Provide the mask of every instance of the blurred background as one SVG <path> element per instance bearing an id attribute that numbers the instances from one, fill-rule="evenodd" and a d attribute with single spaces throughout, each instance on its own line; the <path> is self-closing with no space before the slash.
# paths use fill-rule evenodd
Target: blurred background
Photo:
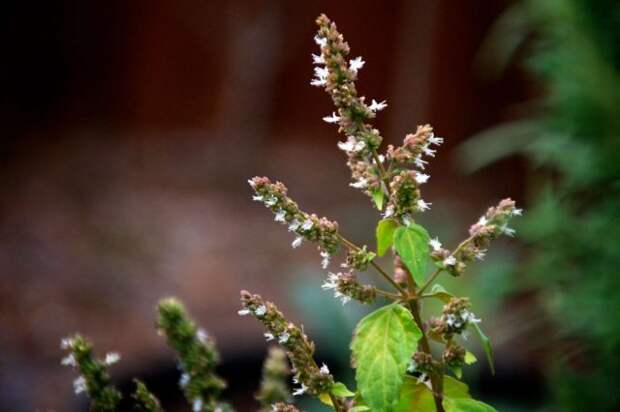
<path id="1" fill-rule="evenodd" d="M 368 309 L 352 303 L 344 307 L 319 288 L 326 275 L 319 267 L 320 258 L 310 244 L 292 252 L 290 234 L 251 198 L 246 179 L 258 174 L 282 180 L 304 209 L 337 220 L 346 236 L 371 247 L 377 215 L 364 195 L 348 187 L 349 172 L 336 145 L 340 135 L 320 119 L 334 110 L 324 91 L 311 87 L 314 20 L 321 11 L 334 19 L 357 55 L 367 60 L 357 85 L 362 94 L 390 104 L 375 121 L 388 143 L 397 144 L 420 123 L 431 123 L 446 142 L 429 168 L 432 177 L 423 197 L 434 204 L 421 220 L 449 246 L 454 246 L 488 206 L 509 195 L 525 208 L 525 217 L 516 223 L 517 238 L 495 242 L 486 260 L 456 282 L 445 283 L 454 292 L 470 296 L 496 349 L 497 375 L 493 378 L 482 360 L 465 374 L 475 394 L 503 411 L 620 411 L 616 372 L 620 367 L 620 195 L 620 6 L 613 0 L 475 1 L 364 0 L 350 1 L 110 1 L 15 2 L 4 5 L 0 162 L 0 411 L 86 411 L 86 400 L 72 393 L 73 372 L 60 366 L 59 338 L 78 330 L 95 341 L 98 353 L 119 350 L 124 360 L 111 369 L 115 382 L 128 391 L 131 377 L 142 377 L 170 411 L 184 410 L 174 357 L 154 328 L 154 308 L 159 298 L 173 294 L 184 301 L 199 323 L 216 337 L 223 359 L 221 371 L 231 385 L 227 395 L 240 411 L 251 410 L 266 347 L 259 324 L 237 316 L 239 289 L 248 289 L 274 301 L 317 342 L 318 354 L 343 380 L 350 379 L 348 343 L 353 326 Z M 321 410 L 317 403 L 307 402 L 304 410 Z"/>

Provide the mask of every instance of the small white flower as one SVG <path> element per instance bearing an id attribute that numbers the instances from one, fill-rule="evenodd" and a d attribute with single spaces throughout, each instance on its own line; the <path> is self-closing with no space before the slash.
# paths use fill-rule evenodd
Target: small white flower
<path id="1" fill-rule="evenodd" d="M 313 64 L 325 64 L 325 61 L 323 56 L 321 53 L 320 55 L 312 54 Z"/>
<path id="2" fill-rule="evenodd" d="M 367 187 L 368 185 L 368 183 L 367 179 L 363 178 L 360 178 L 357 182 L 351 183 L 350 182 L 349 186 L 358 189 L 363 189 Z"/>
<path id="3" fill-rule="evenodd" d="M 287 332 L 283 332 L 280 336 L 278 340 L 279 343 L 282 344 L 286 344 L 290 338 L 290 334 Z"/>
<path id="4" fill-rule="evenodd" d="M 79 394 L 86 391 L 87 389 L 86 379 L 82 376 L 77 377 L 73 382 L 73 386 L 75 394 Z"/>
<path id="5" fill-rule="evenodd" d="M 420 169 L 424 170 L 425 168 L 425 166 L 428 162 L 422 159 L 421 156 L 417 156 L 414 160 L 415 165 Z"/>
<path id="6" fill-rule="evenodd" d="M 515 235 L 516 231 L 512 228 L 511 228 L 504 224 L 504 225 L 500 227 L 500 231 L 504 234 L 508 236 L 512 237 Z"/>
<path id="7" fill-rule="evenodd" d="M 315 43 L 321 47 L 325 47 L 327 43 L 327 39 L 318 35 L 317 34 L 314 38 Z"/>
<path id="8" fill-rule="evenodd" d="M 388 106 L 385 100 L 378 102 L 374 99 L 373 99 L 370 106 L 369 107 L 370 110 L 374 112 L 383 110 L 384 109 Z"/>
<path id="9" fill-rule="evenodd" d="M 199 328 L 197 331 L 196 336 L 199 341 L 203 343 L 206 343 L 208 339 L 208 334 L 203 328 Z"/>
<path id="10" fill-rule="evenodd" d="M 328 252 L 324 251 L 323 250 L 320 254 L 322 258 L 321 265 L 323 269 L 327 269 L 327 266 L 328 268 L 330 262 L 331 256 Z"/>
<path id="11" fill-rule="evenodd" d="M 386 209 L 383 216 L 384 218 L 388 218 L 394 215 L 394 206 L 392 205 L 388 205 L 386 208 Z"/>
<path id="12" fill-rule="evenodd" d="M 429 210 L 430 208 L 431 203 L 428 203 L 421 199 L 420 198 L 417 202 L 417 206 L 420 211 L 422 211 Z"/>
<path id="13" fill-rule="evenodd" d="M 238 311 L 238 313 L 239 316 L 245 316 L 250 314 L 252 312 L 249 309 L 245 308 Z"/>
<path id="14" fill-rule="evenodd" d="M 320 373 L 326 375 L 330 374 L 330 371 L 328 367 L 325 363 L 323 363 L 320 369 Z"/>
<path id="15" fill-rule="evenodd" d="M 486 254 L 485 251 L 479 251 L 475 253 L 475 258 L 479 260 L 483 260 Z"/>
<path id="16" fill-rule="evenodd" d="M 254 195 L 252 198 L 253 201 L 256 201 L 263 202 L 264 200 L 263 196 L 259 195 Z"/>
<path id="17" fill-rule="evenodd" d="M 273 334 L 269 332 L 265 332 L 267 333 L 264 333 L 264 337 L 265 337 L 267 342 L 274 340 L 275 338 Z"/>
<path id="18" fill-rule="evenodd" d="M 256 184 L 253 179 L 248 179 L 247 181 L 249 185 L 253 188 L 257 187 L 256 186 Z"/>
<path id="19" fill-rule="evenodd" d="M 424 147 L 423 150 L 424 154 L 430 157 L 435 157 L 436 150 L 428 148 L 429 147 Z"/>
<path id="20" fill-rule="evenodd" d="M 322 289 L 327 290 L 332 289 L 336 289 L 338 285 L 338 276 L 335 274 L 330 272 L 328 276 L 328 279 L 321 285 Z"/>
<path id="21" fill-rule="evenodd" d="M 283 210 L 280 210 L 275 214 L 274 219 L 277 222 L 285 222 L 286 211 L 282 209 Z"/>
<path id="22" fill-rule="evenodd" d="M 431 134 L 431 135 L 428 139 L 429 144 L 439 145 L 443 143 L 444 141 L 444 139 L 440 137 L 437 137 L 433 134 Z"/>
<path id="23" fill-rule="evenodd" d="M 104 363 L 108 365 L 111 365 L 118 362 L 120 359 L 120 354 L 116 352 L 109 352 L 111 353 L 107 353 L 105 358 Z"/>
<path id="24" fill-rule="evenodd" d="M 407 214 L 402 216 L 402 219 L 405 226 L 410 226 L 413 222 L 413 220 L 411 216 Z"/>
<path id="25" fill-rule="evenodd" d="M 267 309 L 265 305 L 261 305 L 256 308 L 255 312 L 254 312 L 257 317 L 261 317 L 265 315 L 267 311 Z"/>
<path id="26" fill-rule="evenodd" d="M 297 219 L 293 219 L 289 225 L 288 228 L 289 231 L 296 231 L 301 225 L 301 221 L 300 223 Z"/>
<path id="27" fill-rule="evenodd" d="M 203 403 L 202 399 L 198 398 L 193 401 L 192 408 L 193 412 L 201 412 L 203 407 Z"/>
<path id="28" fill-rule="evenodd" d="M 379 163 L 384 163 L 385 159 L 385 156 L 382 154 L 381 154 L 377 156 L 379 161 Z M 373 160 L 374 162 L 374 159 Z M 376 161 L 375 162 L 376 164 Z"/>
<path id="29" fill-rule="evenodd" d="M 511 214 L 514 216 L 521 216 L 523 211 L 523 209 L 521 209 L 515 208 L 512 212 Z"/>
<path id="30" fill-rule="evenodd" d="M 61 338 L 60 348 L 65 350 L 73 347 L 74 341 L 72 338 L 63 338 L 62 340 Z"/>
<path id="31" fill-rule="evenodd" d="M 308 388 L 306 385 L 302 383 L 300 387 L 293 392 L 293 396 L 298 396 L 302 395 L 306 392 Z"/>
<path id="32" fill-rule="evenodd" d="M 338 148 L 346 152 L 357 152 L 362 151 L 366 147 L 366 143 L 363 141 L 359 141 L 353 136 L 348 136 L 346 142 L 338 142 Z"/>
<path id="33" fill-rule="evenodd" d="M 291 245 L 293 249 L 297 248 L 301 245 L 303 241 L 303 237 L 299 236 L 295 238 Z"/>
<path id="34" fill-rule="evenodd" d="M 451 314 L 448 314 L 445 319 L 446 324 L 451 327 L 455 326 L 455 325 L 457 322 L 455 316 Z"/>
<path id="35" fill-rule="evenodd" d="M 456 263 L 456 259 L 453 255 L 449 256 L 443 261 L 444 266 L 454 266 Z"/>
<path id="36" fill-rule="evenodd" d="M 301 228 L 302 230 L 307 231 L 312 229 L 314 225 L 313 221 L 310 219 L 306 219 L 303 224 Z"/>
<path id="37" fill-rule="evenodd" d="M 481 226 L 485 226 L 488 222 L 488 218 L 487 220 L 486 216 L 481 216 L 477 223 L 477 224 Z"/>
<path id="38" fill-rule="evenodd" d="M 427 182 L 430 177 L 430 175 L 422 173 L 416 173 L 415 179 L 418 184 L 423 184 Z"/>
<path id="39" fill-rule="evenodd" d="M 325 86 L 327 83 L 326 79 L 322 79 L 314 78 L 316 79 L 312 79 L 310 83 L 313 86 L 318 87 Z"/>
<path id="40" fill-rule="evenodd" d="M 439 241 L 437 237 L 435 238 L 430 240 L 429 243 L 429 244 L 435 252 L 436 251 L 440 250 L 442 246 L 441 242 Z"/>
<path id="41" fill-rule="evenodd" d="M 327 67 L 315 67 L 314 69 L 315 77 L 319 79 L 327 79 L 327 78 L 329 75 L 329 69 L 328 71 Z"/>
<path id="42" fill-rule="evenodd" d="M 412 373 L 414 373 L 417 369 L 417 364 L 414 360 L 410 360 L 407 368 L 407 372 Z"/>
<path id="43" fill-rule="evenodd" d="M 272 196 L 264 201 L 266 206 L 270 207 L 276 205 L 278 201 L 277 197 L 273 196 Z"/>
<path id="44" fill-rule="evenodd" d="M 467 310 L 464 310 L 461 316 L 464 321 L 470 323 L 480 323 L 481 321 L 481 319 L 477 318 L 476 317 L 471 311 Z"/>
<path id="45" fill-rule="evenodd" d="M 360 69 L 364 66 L 365 62 L 362 58 L 361 56 L 356 58 L 349 61 L 349 67 L 352 72 L 357 73 L 359 69 Z"/>
<path id="46" fill-rule="evenodd" d="M 77 362 L 74 355 L 73 354 L 69 354 L 61 360 L 61 365 L 65 366 L 69 366 L 73 367 L 77 366 Z"/>
<path id="47" fill-rule="evenodd" d="M 335 114 L 337 113 L 333 112 L 331 116 L 326 116 L 321 119 L 326 122 L 331 124 L 338 123 L 341 119 L 341 117 Z"/>
<path id="48" fill-rule="evenodd" d="M 351 297 L 345 295 L 339 291 L 335 291 L 334 293 L 334 297 L 337 298 L 339 298 L 341 301 L 342 305 L 344 305 L 351 301 Z"/>
<path id="49" fill-rule="evenodd" d="M 179 381 L 179 386 L 182 388 L 186 387 L 190 380 L 190 375 L 186 373 L 183 373 L 180 378 Z"/>

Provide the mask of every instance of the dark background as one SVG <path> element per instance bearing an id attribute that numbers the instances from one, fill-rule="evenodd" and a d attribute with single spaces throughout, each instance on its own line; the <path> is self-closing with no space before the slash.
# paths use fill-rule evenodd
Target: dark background
<path id="1" fill-rule="evenodd" d="M 249 289 L 277 302 L 292 319 L 302 322 L 324 348 L 320 355 L 346 366 L 348 353 L 334 343 L 328 328 L 311 321 L 323 292 L 305 292 L 304 285 L 316 290 L 324 277 L 312 246 L 290 251 L 290 235 L 251 199 L 246 178 L 264 174 L 284 181 L 304 209 L 338 220 L 346 235 L 371 245 L 376 215 L 364 195 L 348 187 L 349 177 L 335 129 L 320 119 L 333 110 L 329 99 L 321 89 L 311 87 L 314 19 L 323 11 L 336 21 L 352 48 L 352 56 L 362 55 L 367 62 L 360 75 L 359 90 L 369 98 L 388 100 L 389 108 L 379 114 L 376 123 L 389 143 L 397 144 L 419 124 L 430 122 L 446 142 L 429 168 L 432 178 L 423 197 L 434 204 L 424 221 L 455 243 L 487 206 L 506 196 L 524 200 L 523 161 L 512 157 L 471 176 L 460 170 L 456 147 L 469 136 L 512 117 L 534 86 L 520 70 L 510 69 L 500 79 L 491 79 L 476 64 L 477 53 L 489 27 L 508 4 L 502 1 L 197 1 L 111 1 L 18 2 L 3 5 L 0 185 L 0 409 L 8 411 L 76 410 L 86 405 L 72 394 L 73 372 L 60 366 L 59 338 L 77 330 L 96 341 L 97 351 L 120 350 L 124 360 L 112 370 L 115 381 L 125 385 L 135 375 L 145 378 L 171 411 L 180 399 L 173 357 L 154 329 L 154 308 L 159 298 L 172 294 L 183 300 L 199 322 L 215 336 L 223 356 L 223 372 L 232 386 L 231 395 L 239 410 L 252 410 L 251 393 L 255 390 L 265 347 L 259 325 L 237 315 L 239 289 Z M 545 394 L 535 356 L 501 325 L 488 333 L 498 342 L 498 376 L 492 381 L 484 368 L 476 369 L 473 386 L 479 393 L 535 403 Z M 348 326 L 362 314 L 353 304 L 344 308 Z M 518 315 L 500 321 L 488 325 L 519 324 Z"/>

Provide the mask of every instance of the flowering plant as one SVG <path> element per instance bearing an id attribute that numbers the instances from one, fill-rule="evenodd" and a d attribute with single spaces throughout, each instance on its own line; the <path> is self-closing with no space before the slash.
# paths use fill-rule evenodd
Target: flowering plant
<path id="1" fill-rule="evenodd" d="M 381 135 L 369 122 L 387 106 L 386 101 L 368 103 L 357 92 L 355 81 L 365 62 L 359 57 L 348 60 L 349 47 L 335 26 L 324 14 L 317 19 L 319 29 L 314 41 L 320 46 L 320 54 L 313 56 L 316 76 L 310 84 L 325 88 L 338 110 L 322 120 L 337 125 L 346 139 L 337 145 L 346 154 L 353 181 L 350 185 L 363 191 L 382 215 L 376 229 L 377 244 L 376 252 L 346 239 L 335 221 L 303 211 L 289 195 L 286 187 L 265 177 L 256 177 L 249 180 L 256 201 L 261 202 L 274 213 L 275 219 L 296 235 L 291 245 L 296 249 L 305 240 L 316 244 L 322 258 L 322 266 L 325 270 L 341 249 L 346 255 L 341 271 L 329 274 L 323 286 L 344 303 L 355 301 L 365 304 L 387 301 L 385 305 L 363 318 L 356 327 L 351 346 L 357 387 L 353 391 L 335 379 L 326 364 L 319 365 L 314 358 L 315 345 L 300 327 L 288 321 L 273 303 L 247 291 L 241 291 L 241 315 L 252 315 L 266 327 L 265 338 L 283 346 L 292 367 L 289 371 L 281 351 L 272 350 L 265 365 L 263 382 L 257 398 L 266 410 L 294 411 L 284 379 L 291 373 L 296 386 L 292 395 L 310 394 L 339 412 L 448 411 L 494 411 L 492 407 L 471 398 L 467 386 L 460 380 L 463 367 L 476 361 L 476 357 L 462 346 L 461 340 L 471 327 L 479 337 L 493 371 L 492 347 L 482 331 L 468 299 L 455 297 L 435 281 L 443 273 L 456 277 L 464 275 L 468 264 L 484 257 L 491 240 L 503 234 L 514 235 L 508 224 L 510 218 L 521 213 L 512 200 L 506 198 L 490 209 L 469 229 L 469 236 L 452 250 L 446 248 L 415 221 L 414 215 L 429 209 L 430 204 L 421 198 L 421 187 L 430 178 L 423 171 L 429 157 L 433 157 L 443 139 L 436 136 L 429 125 L 418 126 L 416 132 L 406 136 L 401 147 L 388 146 L 384 154 L 380 154 Z M 223 411 L 232 408 L 218 399 L 224 383 L 215 373 L 217 354 L 210 338 L 189 319 L 180 303 L 169 298 L 160 303 L 158 325 L 178 353 L 182 374 L 180 385 L 195 411 Z M 77 336 L 64 344 L 72 351 L 65 363 L 75 366 L 82 372 L 75 384 L 93 398 L 93 410 L 112 411 L 120 396 L 110 385 L 105 370 L 108 363 L 94 360 L 88 344 Z M 139 384 L 135 396 L 143 410 L 158 411 L 159 405 L 143 384 Z M 441 314 L 424 321 L 421 314 L 422 302 L 435 298 L 444 304 Z M 377 285 L 359 283 L 356 272 L 375 271 L 392 290 Z M 394 270 L 390 275 L 375 259 L 388 253 L 393 256 Z M 430 350 L 432 342 L 441 349 L 439 357 Z M 435 270 L 427 274 L 429 262 Z M 93 366 L 99 373 L 91 373 Z"/>

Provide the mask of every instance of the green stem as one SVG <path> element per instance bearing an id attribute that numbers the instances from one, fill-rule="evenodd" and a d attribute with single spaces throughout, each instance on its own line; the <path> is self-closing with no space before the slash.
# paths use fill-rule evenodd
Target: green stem
<path id="1" fill-rule="evenodd" d="M 396 289 L 398 290 L 405 299 L 409 299 L 409 296 L 406 290 L 399 285 L 377 264 L 373 261 L 369 262 L 379 273 L 383 277 Z M 361 248 L 345 238 L 339 234 L 340 239 L 346 246 L 352 250 L 357 251 L 361 250 Z"/>
<path id="2" fill-rule="evenodd" d="M 420 344 L 422 351 L 429 355 L 432 355 L 428 340 L 420 314 L 419 301 L 410 301 L 408 304 L 415 321 L 422 333 L 422 336 L 420 340 Z M 437 412 L 445 412 L 442 404 L 443 396 L 443 387 L 442 389 L 443 374 L 434 372 L 430 374 L 430 377 L 434 401 Z"/>

